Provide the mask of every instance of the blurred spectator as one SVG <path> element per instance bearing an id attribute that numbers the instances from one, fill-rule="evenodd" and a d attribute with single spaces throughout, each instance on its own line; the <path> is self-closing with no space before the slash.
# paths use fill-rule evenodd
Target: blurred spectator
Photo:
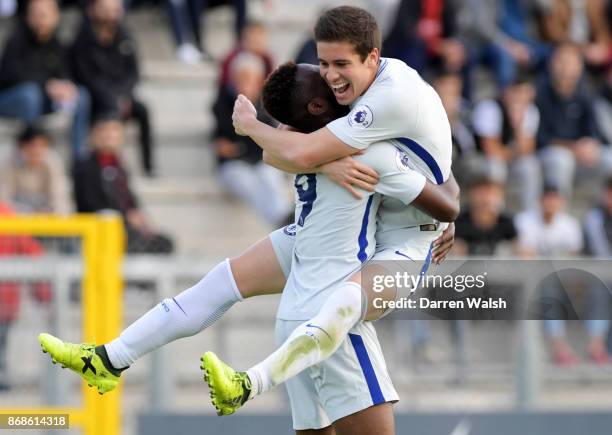
<path id="1" fill-rule="evenodd" d="M 134 96 L 134 89 L 139 80 L 138 63 L 135 43 L 128 29 L 123 23 L 124 11 L 120 0 L 92 0 L 74 42 L 71 54 L 76 79 L 87 87 L 91 95 L 94 116 L 115 112 L 123 121 L 133 119 L 138 123 L 140 131 L 140 144 L 143 168 L 150 177 L 154 172 L 152 152 L 152 136 L 148 108 Z"/>
<path id="2" fill-rule="evenodd" d="M 235 60 L 241 53 L 245 52 L 253 54 L 260 58 L 264 65 L 264 79 L 272 72 L 274 65 L 273 59 L 268 48 L 268 32 L 263 23 L 252 21 L 247 24 L 243 30 L 239 43 L 221 63 L 220 86 L 222 87 L 227 85 L 236 86 L 231 80 L 231 73 L 232 65 Z"/>
<path id="3" fill-rule="evenodd" d="M 303 63 L 308 64 L 319 65 L 316 43 L 314 37 L 310 36 L 303 44 L 300 48 L 297 55 L 296 54 L 295 63 L 298 64 Z"/>
<path id="4" fill-rule="evenodd" d="M 586 253 L 597 258 L 608 260 L 612 259 L 612 178 L 608 178 L 604 184 L 604 190 L 600 204 L 593 207 L 586 214 L 584 220 L 585 243 Z M 611 308 L 609 300 L 611 283 L 594 283 L 590 289 L 590 301 L 595 319 L 610 319 Z M 609 354 L 612 350 L 610 346 L 610 337 L 612 333 L 609 327 L 609 320 L 600 320 L 599 325 L 602 334 L 608 334 L 608 344 L 605 352 L 598 339 L 590 350 L 590 358 L 596 362 L 609 362 Z"/>
<path id="5" fill-rule="evenodd" d="M 610 22 L 606 20 L 605 2 L 601 0 L 539 0 L 535 2 L 538 8 L 538 15 L 541 32 L 544 39 L 554 44 L 558 44 L 570 41 L 576 43 L 580 48 L 587 65 L 598 67 L 609 63 L 612 59 L 612 47 L 610 43 Z"/>
<path id="6" fill-rule="evenodd" d="M 17 319 L 19 312 L 21 298 L 20 283 L 16 282 L 1 281 L 0 284 L 0 392 L 9 390 L 11 388 L 10 381 L 11 377 L 8 372 L 7 355 L 8 336 L 11 325 Z M 5 236 L 0 236 L 0 257 L 13 256 L 39 256 L 44 252 L 39 242 L 28 235 L 18 236 Z M 50 295 L 50 288 L 48 283 L 43 283 L 35 282 L 33 288 L 35 297 L 40 301 L 48 302 Z M 0 202 L 0 216 L 8 216 L 14 214 L 13 210 L 6 204 Z M 48 299 L 39 299 L 39 295 Z"/>
<path id="7" fill-rule="evenodd" d="M 485 158 L 488 173 L 502 183 L 507 183 L 509 169 L 512 174 L 511 178 L 520 195 L 520 202 L 523 209 L 532 208 L 537 206 L 540 193 L 540 187 L 542 183 L 540 165 L 535 153 L 536 145 L 536 138 L 540 117 L 538 110 L 534 104 L 535 92 L 533 85 L 525 76 L 519 76 L 508 86 L 504 89 L 499 98 L 481 101 L 475 108 L 473 116 L 473 123 L 479 147 Z"/>
<path id="8" fill-rule="evenodd" d="M 378 25 L 381 35 L 385 36 L 391 31 L 391 27 L 394 23 L 397 10 L 399 6 L 400 0 L 366 0 L 365 4 L 366 4 L 365 8 L 373 15 Z M 320 14 L 325 10 L 321 10 Z"/>
<path id="9" fill-rule="evenodd" d="M 194 20 L 191 16 L 193 7 L 189 7 L 188 3 L 193 3 L 193 0 L 166 0 L 166 3 L 171 26 L 172 33 L 176 44 L 176 55 L 179 60 L 187 64 L 197 64 L 206 57 L 207 61 L 209 57 L 204 51 L 200 40 L 195 37 L 195 30 L 192 28 Z"/>
<path id="10" fill-rule="evenodd" d="M 578 47 L 570 43 L 559 45 L 550 60 L 549 75 L 546 80 L 542 80 L 538 89 L 536 102 L 540 113 L 540 124 L 537 137 L 546 183 L 558 186 L 567 198 L 571 198 L 576 166 L 584 172 L 577 175 L 592 178 L 598 172 L 606 174 L 612 169 L 612 153 L 609 146 L 602 146 L 599 142 L 591 98 L 580 82 L 583 71 L 583 61 Z"/>
<path id="11" fill-rule="evenodd" d="M 441 66 L 446 69 L 455 72 L 461 71 L 466 64 L 466 49 L 463 42 L 459 39 L 456 18 L 458 11 L 454 0 L 401 0 L 396 16 L 396 20 L 385 39 L 383 52 L 385 56 L 394 57 L 402 60 L 422 74 L 424 74 L 429 66 Z"/>
<path id="12" fill-rule="evenodd" d="M 232 114 L 234 102 L 239 92 L 243 94 L 257 105 L 259 119 L 271 125 L 273 121 L 261 106 L 260 95 L 265 77 L 265 64 L 257 55 L 245 51 L 236 57 L 231 65 L 230 80 L 234 85 L 222 87 L 212 109 L 216 120 L 216 126 L 213 136 L 216 148 L 220 181 L 226 189 L 252 207 L 273 226 L 279 226 L 293 219 L 293 207 L 287 195 L 284 175 L 279 171 L 263 163 L 261 149 L 248 137 L 237 135 L 232 124 Z"/>
<path id="13" fill-rule="evenodd" d="M 198 62 L 203 59 L 211 59 L 205 49 L 205 43 L 203 37 L 205 30 L 203 27 L 202 13 L 211 8 L 224 5 L 230 5 L 235 11 L 235 34 L 237 40 L 241 39 L 246 22 L 247 10 L 247 5 L 246 0 L 167 0 L 168 7 L 171 23 L 172 31 L 177 47 L 177 57 L 182 61 L 186 63 L 193 64 Z"/>
<path id="14" fill-rule="evenodd" d="M 433 86 L 440 97 L 450 122 L 453 147 L 453 172 L 461 184 L 467 180 L 470 175 L 478 170 L 482 163 L 477 156 L 477 150 L 475 138 L 471 126 L 468 102 L 463 99 L 461 95 L 463 86 L 463 80 L 461 75 L 443 70 L 433 79 Z"/>
<path id="15" fill-rule="evenodd" d="M 604 190 L 601 203 L 589 210 L 586 214 L 584 219 L 585 239 L 585 250 L 587 254 L 599 258 L 612 259 L 612 178 L 608 178 L 604 184 Z"/>
<path id="16" fill-rule="evenodd" d="M 462 212 L 455 223 L 455 242 L 452 253 L 457 256 L 494 256 L 499 254 L 506 246 L 510 246 L 514 251 L 518 251 L 517 240 L 517 232 L 512 217 L 504 213 L 504 186 L 496 180 L 485 175 L 473 178 L 467 191 L 468 203 L 467 211 Z M 458 361 L 465 362 L 466 320 L 456 320 L 454 323 L 453 336 L 457 343 Z M 512 296 L 517 293 L 513 286 L 490 282 L 489 289 Z"/>
<path id="17" fill-rule="evenodd" d="M 61 158 L 50 147 L 50 139 L 43 131 L 35 127 L 30 126 L 25 128 L 19 135 L 17 139 L 17 149 L 4 165 L 0 174 L 0 201 L 10 205 L 17 213 L 52 213 L 67 214 L 70 210 L 70 203 L 68 185 L 68 179 Z"/>
<path id="18" fill-rule="evenodd" d="M 530 31 L 531 27 L 531 3 L 525 0 L 503 0 L 495 1 L 465 0 L 471 14 L 471 23 L 468 36 L 469 45 L 475 56 L 486 63 L 491 65 L 498 85 L 503 88 L 513 82 L 520 69 L 528 69 L 536 67 L 543 63 L 549 55 L 551 48 L 537 39 Z"/>
<path id="19" fill-rule="evenodd" d="M 595 117 L 597 126 L 600 134 L 603 140 L 608 146 L 612 145 L 612 66 L 608 68 L 608 69 L 605 81 L 598 95 L 595 100 Z"/>
<path id="20" fill-rule="evenodd" d="M 566 201 L 561 191 L 555 185 L 546 185 L 540 199 L 540 205 L 539 209 L 524 211 L 516 216 L 515 222 L 519 235 L 519 245 L 522 252 L 527 256 L 540 256 L 547 257 L 572 256 L 578 254 L 584 246 L 579 222 L 565 211 Z"/>
<path id="21" fill-rule="evenodd" d="M 542 195 L 540 209 L 527 211 L 517 215 L 515 222 L 519 233 L 519 244 L 522 252 L 527 256 L 538 256 L 544 258 L 566 257 L 576 255 L 583 249 L 583 234 L 578 220 L 565 212 L 565 200 L 561 192 L 555 186 L 546 186 Z M 551 339 L 553 358 L 556 363 L 562 365 L 573 365 L 577 359 L 566 338 L 565 325 L 565 320 L 544 320 L 544 326 Z M 605 334 L 607 334 L 607 320 L 589 320 L 585 322 L 589 339 L 588 347 L 589 354 L 594 361 L 600 363 L 607 359 L 607 354 L 602 357 L 602 352 L 605 352 Z M 555 274 L 541 282 L 541 291 L 544 298 L 556 301 L 563 301 L 563 291 L 566 287 Z M 599 304 L 595 303 L 588 306 L 590 310 Z M 590 313 L 586 316 L 591 319 L 595 317 Z"/>
<path id="22" fill-rule="evenodd" d="M 56 33 L 60 17 L 58 6 L 56 0 L 31 0 L 28 4 L 25 22 L 20 21 L 5 45 L 0 62 L 0 117 L 18 118 L 29 123 L 34 123 L 44 114 L 55 112 L 66 112 L 74 115 L 71 137 L 74 159 L 83 158 L 90 114 L 90 105 L 89 96 L 86 90 L 75 85 L 70 79 L 64 48 L 58 39 Z"/>
<path id="23" fill-rule="evenodd" d="M 504 206 L 504 186 L 491 177 L 483 176 L 474 179 L 470 184 L 468 192 L 468 209 L 459 216 L 456 222 L 455 241 L 453 253 L 460 256 L 492 256 L 496 254 L 498 249 L 503 242 L 511 243 L 516 251 L 517 232 L 512 217 L 507 215 L 503 212 Z"/>
<path id="24" fill-rule="evenodd" d="M 93 151 L 89 158 L 76 164 L 74 170 L 74 188 L 78 212 L 97 212 L 107 210 L 115 210 L 120 212 L 123 216 L 127 234 L 127 253 L 148 253 L 159 254 L 172 252 L 173 246 L 171 239 L 164 235 L 156 232 L 149 224 L 143 212 L 135 195 L 130 188 L 127 171 L 121 163 L 119 153 L 124 141 L 124 127 L 120 120 L 114 119 L 99 119 L 93 125 L 90 139 Z"/>
<path id="25" fill-rule="evenodd" d="M 17 9 L 17 1 L 15 0 L 0 0 L 0 18 L 3 17 L 10 17 L 14 15 L 16 13 Z"/>

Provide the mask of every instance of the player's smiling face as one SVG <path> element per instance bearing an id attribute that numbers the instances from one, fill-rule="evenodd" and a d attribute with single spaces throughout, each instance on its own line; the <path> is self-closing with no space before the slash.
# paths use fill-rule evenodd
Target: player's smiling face
<path id="1" fill-rule="evenodd" d="M 374 80 L 378 69 L 379 53 L 376 47 L 363 61 L 352 44 L 346 41 L 336 42 L 328 42 L 318 41 L 317 48 L 321 75 L 331 88 L 338 103 L 345 105 L 349 105 L 365 92 Z"/>

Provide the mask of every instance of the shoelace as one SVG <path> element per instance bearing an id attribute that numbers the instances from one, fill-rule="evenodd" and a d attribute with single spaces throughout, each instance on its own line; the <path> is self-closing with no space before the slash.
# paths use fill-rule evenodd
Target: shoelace
<path id="1" fill-rule="evenodd" d="M 250 379 L 246 374 L 242 376 L 239 374 L 237 374 L 241 381 L 248 390 L 250 390 L 252 389 L 252 385 Z"/>
<path id="2" fill-rule="evenodd" d="M 82 344 L 79 349 L 80 350 L 88 352 L 95 352 L 95 345 L 91 344 Z"/>
<path id="3" fill-rule="evenodd" d="M 251 390 L 252 390 L 252 385 L 250 379 L 246 373 L 239 372 L 235 374 L 235 379 L 242 384 L 243 388 L 243 394 L 232 401 L 234 405 L 239 404 L 241 405 L 247 401 Z"/>

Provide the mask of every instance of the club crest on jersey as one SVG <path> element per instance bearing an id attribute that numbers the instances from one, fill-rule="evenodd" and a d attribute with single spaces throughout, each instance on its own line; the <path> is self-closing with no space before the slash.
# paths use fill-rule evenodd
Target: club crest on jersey
<path id="1" fill-rule="evenodd" d="M 405 151 L 397 149 L 396 154 L 396 163 L 398 170 L 405 172 L 406 171 L 410 170 L 409 161 L 410 161 L 410 157 Z"/>
<path id="2" fill-rule="evenodd" d="M 283 230 L 285 234 L 291 236 L 295 236 L 297 227 L 295 223 L 288 225 Z"/>
<path id="3" fill-rule="evenodd" d="M 373 120 L 373 114 L 371 109 L 366 105 L 360 105 L 353 109 L 348 117 L 349 126 L 357 128 L 368 128 L 372 124 Z"/>

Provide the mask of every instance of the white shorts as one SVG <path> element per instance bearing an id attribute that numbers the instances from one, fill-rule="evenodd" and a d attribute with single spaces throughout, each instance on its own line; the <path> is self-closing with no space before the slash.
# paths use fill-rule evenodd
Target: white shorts
<path id="1" fill-rule="evenodd" d="M 387 246 L 378 246 L 374 255 L 370 261 L 389 260 L 405 260 L 419 262 L 424 261 L 428 263 L 431 257 L 431 249 L 433 242 L 439 237 L 446 225 L 435 232 L 421 231 L 416 227 L 408 228 L 402 231 L 402 238 L 403 242 Z"/>
<path id="2" fill-rule="evenodd" d="M 377 249 L 370 261 L 405 260 L 419 262 L 424 261 L 425 272 L 429 266 L 431 258 L 430 251 L 432 243 L 441 233 L 441 230 L 434 233 L 428 232 L 423 232 L 418 231 L 410 231 L 410 240 L 393 246 L 387 247 L 383 246 Z M 293 249 L 295 244 L 296 224 L 292 224 L 276 230 L 269 234 L 270 239 L 278 261 L 285 276 L 288 277 L 290 273 L 293 253 Z"/>
<path id="3" fill-rule="evenodd" d="M 373 257 L 369 260 L 368 264 L 376 263 L 385 267 L 390 275 L 398 272 L 425 275 L 431 264 L 431 251 L 433 242 L 442 232 L 445 226 L 434 232 L 421 231 L 417 228 L 406 228 L 405 233 L 407 241 L 388 247 L 378 247 Z M 294 223 L 268 234 L 278 261 L 286 278 L 290 275 L 296 230 Z M 397 290 L 396 299 L 409 296 L 411 291 L 410 287 Z M 387 310 L 380 318 L 388 314 L 393 310 Z"/>
<path id="4" fill-rule="evenodd" d="M 420 287 L 431 265 L 431 254 L 433 242 L 439 235 L 425 232 L 415 232 L 407 242 L 386 248 L 378 249 L 365 267 L 369 265 L 377 267 L 377 274 L 383 274 L 391 276 L 396 276 L 396 274 L 411 276 L 415 280 L 403 281 L 417 284 L 403 287 L 395 288 L 395 300 L 400 300 L 406 297 L 410 297 L 414 291 Z M 393 309 L 389 308 L 376 318 L 377 320 L 391 313 Z M 367 306 L 374 301 L 366 301 Z"/>
<path id="5" fill-rule="evenodd" d="M 289 276 L 291 270 L 291 266 L 296 236 L 296 224 L 294 223 L 274 231 L 268 235 L 276 255 L 277 259 L 286 278 Z"/>
<path id="6" fill-rule="evenodd" d="M 398 395 L 392 384 L 374 327 L 371 322 L 360 322 L 350 330 L 348 336 L 334 354 L 322 362 L 307 369 L 285 382 L 290 401 L 293 420 L 293 428 L 297 430 L 320 429 L 328 426 L 339 419 L 381 403 L 399 401 Z M 276 339 L 278 345 L 282 344 L 302 321 L 276 319 Z"/>

